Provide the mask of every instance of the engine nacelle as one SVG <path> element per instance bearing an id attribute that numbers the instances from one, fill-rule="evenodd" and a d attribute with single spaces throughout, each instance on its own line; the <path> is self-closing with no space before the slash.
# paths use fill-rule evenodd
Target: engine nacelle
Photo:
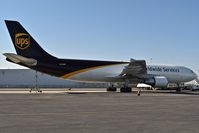
<path id="1" fill-rule="evenodd" d="M 145 84 L 151 85 L 153 87 L 162 88 L 166 88 L 168 85 L 168 81 L 166 77 L 162 76 L 155 76 L 155 77 L 145 80 Z"/>

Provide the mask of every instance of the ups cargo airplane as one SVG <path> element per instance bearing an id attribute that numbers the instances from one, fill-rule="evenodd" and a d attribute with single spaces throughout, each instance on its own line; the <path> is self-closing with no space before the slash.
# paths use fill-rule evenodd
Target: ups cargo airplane
<path id="1" fill-rule="evenodd" d="M 83 60 L 75 59 L 61 59 L 51 55 L 44 50 L 40 46 L 26 30 L 22 26 L 19 22 L 15 21 L 5 20 L 6 25 L 17 53 L 18 54 L 10 53 L 4 53 L 6 60 L 35 70 L 44 73 L 58 77 L 62 78 L 76 81 L 89 82 L 106 82 L 110 83 L 110 87 L 106 89 L 109 91 L 116 91 L 115 84 L 120 84 L 121 87 L 120 92 L 131 92 L 131 88 L 130 85 L 133 84 L 143 83 L 154 87 L 163 88 L 167 87 L 168 83 L 174 83 L 179 84 L 193 80 L 197 78 L 197 76 L 192 70 L 188 68 L 183 66 L 165 65 L 146 65 L 145 60 L 137 60 L 131 59 L 130 62 L 112 61 Z"/>

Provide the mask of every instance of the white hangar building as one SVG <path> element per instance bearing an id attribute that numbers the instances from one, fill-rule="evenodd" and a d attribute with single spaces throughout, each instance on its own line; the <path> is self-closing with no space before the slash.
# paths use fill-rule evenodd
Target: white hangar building
<path id="1" fill-rule="evenodd" d="M 98 84 L 90 83 L 77 82 L 71 81 L 66 80 L 52 76 L 38 72 L 35 71 L 30 69 L 0 69 L 0 88 L 24 88 L 29 87 L 27 88 L 35 87 L 36 83 L 38 87 L 45 88 L 93 88 L 106 87 L 106 84 L 101 84 L 103 83 Z"/>

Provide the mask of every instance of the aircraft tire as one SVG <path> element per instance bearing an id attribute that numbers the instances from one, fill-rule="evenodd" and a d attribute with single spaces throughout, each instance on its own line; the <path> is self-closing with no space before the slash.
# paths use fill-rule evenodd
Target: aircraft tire
<path id="1" fill-rule="evenodd" d="M 109 92 L 116 92 L 117 90 L 117 88 L 115 87 L 108 87 L 107 90 Z"/>
<path id="2" fill-rule="evenodd" d="M 132 92 L 132 88 L 128 87 L 122 87 L 120 90 L 120 92 Z"/>
<path id="3" fill-rule="evenodd" d="M 176 90 L 176 92 L 181 92 L 182 89 L 179 87 L 177 87 Z"/>

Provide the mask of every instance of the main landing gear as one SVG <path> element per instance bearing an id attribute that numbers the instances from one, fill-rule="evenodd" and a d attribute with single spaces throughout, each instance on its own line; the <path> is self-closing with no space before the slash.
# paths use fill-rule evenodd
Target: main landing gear
<path id="1" fill-rule="evenodd" d="M 41 92 L 43 91 L 38 88 L 31 88 L 29 92 L 32 93 L 34 91 L 39 93 L 43 93 Z"/>
<path id="2" fill-rule="evenodd" d="M 176 92 L 180 93 L 182 90 L 180 87 L 177 87 L 176 90 Z"/>
<path id="3" fill-rule="evenodd" d="M 120 92 L 132 92 L 132 88 L 130 87 L 122 87 L 121 89 L 120 87 Z M 116 92 L 117 90 L 117 88 L 115 87 L 108 87 L 107 90 L 107 92 Z"/>
<path id="4" fill-rule="evenodd" d="M 131 87 L 127 87 L 125 86 L 121 88 L 120 91 L 121 92 L 132 92 L 132 88 Z"/>
<path id="5" fill-rule="evenodd" d="M 132 88 L 127 86 L 124 86 L 120 88 L 120 92 L 132 92 Z M 116 92 L 117 90 L 117 88 L 112 85 L 111 86 L 107 88 L 107 92 Z"/>
<path id="6" fill-rule="evenodd" d="M 184 87 L 184 84 L 183 83 L 179 84 L 181 83 L 177 83 L 177 85 L 176 92 L 180 93 Z"/>
<path id="7" fill-rule="evenodd" d="M 116 92 L 117 90 L 117 88 L 113 86 L 109 87 L 107 89 L 108 92 Z"/>

